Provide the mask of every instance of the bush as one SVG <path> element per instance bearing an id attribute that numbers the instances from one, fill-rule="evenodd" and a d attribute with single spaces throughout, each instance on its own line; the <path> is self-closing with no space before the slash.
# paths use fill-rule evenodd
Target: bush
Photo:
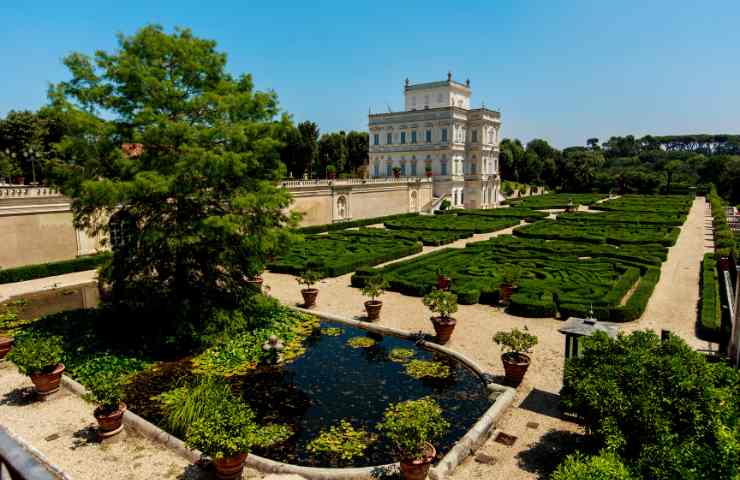
<path id="1" fill-rule="evenodd" d="M 563 408 L 581 417 L 595 449 L 604 448 L 622 458 L 628 468 L 643 478 L 667 479 L 690 478 L 736 478 L 740 470 L 740 372 L 721 362 L 709 362 L 705 356 L 695 351 L 676 335 L 663 342 L 654 332 L 639 331 L 613 339 L 600 332 L 584 340 L 582 356 L 569 359 L 566 364 L 561 399 Z"/>
<path id="2" fill-rule="evenodd" d="M 47 373 L 51 371 L 61 362 L 63 353 L 62 338 L 58 336 L 46 336 L 33 333 L 18 335 L 20 336 L 16 337 L 14 345 L 7 358 L 14 363 L 22 374 L 27 375 L 38 373 Z"/>
<path id="3" fill-rule="evenodd" d="M 570 455 L 559 465 L 550 478 L 552 480 L 631 480 L 635 477 L 631 475 L 629 470 L 617 456 L 607 451 L 595 456 L 586 456 L 580 453 Z"/>
<path id="4" fill-rule="evenodd" d="M 89 256 L 84 256 L 69 260 L 32 265 L 13 268 L 4 270 L 0 270 L 0 284 L 8 283 L 12 283 L 76 272 L 95 269 L 104 263 L 110 260 L 111 256 L 108 252 Z"/>
<path id="5" fill-rule="evenodd" d="M 721 336 L 721 321 L 720 288 L 717 271 L 717 264 L 713 254 L 708 253 L 704 255 L 702 265 L 701 288 L 701 294 L 700 298 L 701 306 L 700 312 L 699 333 L 704 339 L 711 341 L 719 341 Z"/>
<path id="6" fill-rule="evenodd" d="M 492 232 L 520 224 L 519 218 L 507 217 L 498 217 L 475 215 L 464 215 L 442 214 L 443 215 L 407 217 L 384 222 L 385 228 L 393 230 L 423 230 L 456 231 L 483 233 Z"/>
<path id="7" fill-rule="evenodd" d="M 105 371 L 94 376 L 88 383 L 87 388 L 90 390 L 89 399 L 97 403 L 101 411 L 108 413 L 116 411 L 120 405 L 123 395 L 123 391 L 122 378 L 114 372 L 110 371 Z"/>
<path id="8" fill-rule="evenodd" d="M 449 428 L 449 424 L 443 417 L 441 407 L 433 399 L 426 397 L 418 400 L 411 400 L 391 405 L 385 412 L 383 421 L 378 425 L 378 430 L 382 432 L 394 445 L 404 460 L 422 460 L 425 455 L 425 443 L 432 442 Z"/>
<path id="9" fill-rule="evenodd" d="M 571 201 L 577 205 L 591 205 L 598 201 L 607 197 L 605 194 L 586 194 L 564 193 L 558 193 L 556 194 L 548 194 L 540 196 L 533 196 L 517 199 L 508 199 L 503 203 L 521 207 L 535 209 L 563 209 L 567 207 Z"/>
<path id="10" fill-rule="evenodd" d="M 713 219 L 714 240 L 715 254 L 716 258 L 727 257 L 733 256 L 736 252 L 735 238 L 732 231 L 729 226 L 726 219 L 724 203 L 717 193 L 715 186 L 711 185 L 707 198 L 710 202 Z"/>
<path id="11" fill-rule="evenodd" d="M 313 234 L 322 233 L 330 231 L 336 231 L 345 230 L 351 228 L 383 223 L 384 221 L 399 218 L 418 216 L 418 213 L 408 213 L 404 214 L 399 214 L 355 220 L 335 223 L 311 226 L 304 227 L 297 229 L 297 232 L 305 234 Z"/>
<path id="12" fill-rule="evenodd" d="M 457 300 L 457 296 L 451 292 L 435 289 L 423 297 L 423 304 L 428 307 L 433 313 L 437 313 L 441 318 L 447 318 L 458 310 Z"/>
<path id="13" fill-rule="evenodd" d="M 266 447 L 285 440 L 292 435 L 292 431 L 286 426 L 280 425 L 273 425 L 261 426 L 256 423 L 254 412 L 238 398 L 229 392 L 204 408 L 201 415 L 195 416 L 186 433 L 186 444 L 191 448 L 197 449 L 214 459 L 228 458 L 241 454 L 250 452 L 253 447 Z"/>
<path id="14" fill-rule="evenodd" d="M 530 353 L 531 349 L 538 343 L 538 338 L 534 335 L 528 333 L 526 326 L 524 331 L 515 328 L 508 332 L 500 331 L 494 335 L 493 340 L 502 350 L 505 353 L 509 353 L 516 358 L 520 357 L 523 354 Z"/>

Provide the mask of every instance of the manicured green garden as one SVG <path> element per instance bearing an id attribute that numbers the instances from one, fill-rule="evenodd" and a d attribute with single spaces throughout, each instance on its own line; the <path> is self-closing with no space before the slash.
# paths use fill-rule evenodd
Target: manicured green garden
<path id="1" fill-rule="evenodd" d="M 462 231 L 478 233 L 486 233 L 496 231 L 520 224 L 520 218 L 504 217 L 493 217 L 477 215 L 447 215 L 423 216 L 405 217 L 384 222 L 385 228 L 395 230 L 428 230 L 451 231 Z"/>
<path id="2" fill-rule="evenodd" d="M 323 276 L 333 277 L 354 271 L 361 267 L 375 265 L 417 253 L 422 250 L 422 243 L 413 239 L 406 239 L 383 232 L 382 230 L 365 229 L 360 231 L 350 230 L 320 235 L 307 235 L 303 241 L 292 244 L 288 251 L 266 265 L 272 272 L 297 274 L 308 269 L 319 272 Z"/>
<path id="3" fill-rule="evenodd" d="M 18 282 L 87 270 L 94 270 L 111 258 L 110 254 L 105 252 L 99 254 L 79 257 L 69 260 L 24 266 L 2 270 L 0 270 L 0 284 Z"/>
<path id="4" fill-rule="evenodd" d="M 625 195 L 614 199 L 591 206 L 590 208 L 594 210 L 611 211 L 652 213 L 661 212 L 680 212 L 687 213 L 690 209 L 693 202 L 693 196 L 689 195 Z"/>
<path id="5" fill-rule="evenodd" d="M 482 216 L 492 218 L 516 218 L 531 222 L 548 217 L 548 213 L 527 208 L 513 207 L 507 208 L 479 209 L 467 209 L 441 210 L 435 211 L 435 214 L 445 215 L 468 216 Z"/>
<path id="6" fill-rule="evenodd" d="M 580 242 L 607 243 L 619 245 L 624 244 L 632 244 L 655 243 L 669 247 L 675 244 L 680 232 L 678 227 L 620 223 L 609 223 L 599 224 L 592 222 L 559 221 L 547 220 L 520 227 L 514 230 L 513 235 L 528 238 L 535 238 L 551 240 L 564 240 Z"/>
<path id="7" fill-rule="evenodd" d="M 721 319 L 720 296 L 719 292 L 720 287 L 717 270 L 717 262 L 712 253 L 706 253 L 703 258 L 701 272 L 701 303 L 698 333 L 705 339 L 716 341 L 721 337 Z"/>
<path id="8" fill-rule="evenodd" d="M 644 225 L 675 226 L 680 226 L 686 221 L 686 212 L 671 212 L 653 213 L 622 211 L 607 211 L 596 214 L 589 212 L 575 212 L 561 213 L 557 215 L 557 220 L 563 222 L 586 223 L 590 224 L 621 223 L 628 223 Z"/>
<path id="9" fill-rule="evenodd" d="M 587 315 L 592 308 L 597 318 L 618 321 L 634 320 L 641 315 L 660 275 L 659 265 L 666 259 L 666 250 L 662 245 L 650 244 L 616 246 L 583 242 L 550 241 L 502 236 L 485 241 L 469 244 L 463 249 L 445 249 L 377 269 L 360 269 L 352 278 L 352 285 L 358 287 L 379 271 L 389 281 L 389 289 L 409 295 L 422 296 L 435 288 L 438 270 L 442 269 L 452 281 L 452 291 L 458 295 L 458 302 L 465 304 L 483 303 L 494 304 L 499 301 L 499 288 L 507 274 L 512 270 L 516 271 L 518 289 L 511 299 L 509 311 L 514 314 L 533 317 Z"/>
<path id="10" fill-rule="evenodd" d="M 564 209 L 572 202 L 573 205 L 591 205 L 602 199 L 607 198 L 607 194 L 594 193 L 590 194 L 574 193 L 554 193 L 538 196 L 531 196 L 518 199 L 510 199 L 505 201 L 506 204 L 527 208 L 540 210 L 545 209 Z"/>

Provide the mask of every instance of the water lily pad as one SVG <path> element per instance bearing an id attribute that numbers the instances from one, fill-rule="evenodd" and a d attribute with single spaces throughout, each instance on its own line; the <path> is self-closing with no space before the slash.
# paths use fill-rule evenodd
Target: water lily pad
<path id="1" fill-rule="evenodd" d="M 415 356 L 415 352 L 411 349 L 401 348 L 395 348 L 391 350 L 389 356 L 390 360 L 395 362 L 404 363 L 410 360 Z"/>
<path id="2" fill-rule="evenodd" d="M 343 333 L 343 329 L 334 327 L 324 327 L 326 328 L 321 328 L 321 334 L 327 336 L 339 336 Z"/>
<path id="3" fill-rule="evenodd" d="M 411 376 L 418 379 L 425 378 L 446 378 L 450 376 L 450 370 L 448 366 L 439 362 L 420 360 L 411 360 L 405 367 L 406 373 Z"/>
<path id="4" fill-rule="evenodd" d="M 350 338 L 347 342 L 348 345 L 353 348 L 368 348 L 373 346 L 377 343 L 374 339 L 367 337 L 360 337 L 356 337 Z"/>

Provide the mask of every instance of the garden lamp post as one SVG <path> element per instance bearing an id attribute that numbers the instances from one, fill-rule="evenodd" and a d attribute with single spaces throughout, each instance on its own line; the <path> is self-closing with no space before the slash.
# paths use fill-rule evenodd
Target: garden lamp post
<path id="1" fill-rule="evenodd" d="M 38 152 L 34 151 L 35 150 L 29 146 L 28 150 L 23 149 L 22 153 L 22 157 L 31 163 L 32 169 L 32 183 L 36 185 L 35 168 L 35 163 L 37 159 Z"/>

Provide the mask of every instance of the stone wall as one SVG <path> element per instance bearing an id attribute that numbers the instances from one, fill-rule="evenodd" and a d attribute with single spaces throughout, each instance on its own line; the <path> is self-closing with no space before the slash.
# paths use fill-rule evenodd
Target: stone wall
<path id="1" fill-rule="evenodd" d="M 105 248 L 99 238 L 94 238 L 73 226 L 69 200 L 53 190 L 39 187 L 12 187 L 0 186 L 0 268 L 11 268 L 19 266 L 71 259 L 81 255 L 92 254 Z M 386 179 L 309 180 L 283 182 L 283 186 L 291 191 L 294 197 L 292 209 L 303 214 L 302 226 L 323 224 L 417 211 L 428 211 L 432 201 L 432 181 L 424 178 L 391 178 Z"/>

